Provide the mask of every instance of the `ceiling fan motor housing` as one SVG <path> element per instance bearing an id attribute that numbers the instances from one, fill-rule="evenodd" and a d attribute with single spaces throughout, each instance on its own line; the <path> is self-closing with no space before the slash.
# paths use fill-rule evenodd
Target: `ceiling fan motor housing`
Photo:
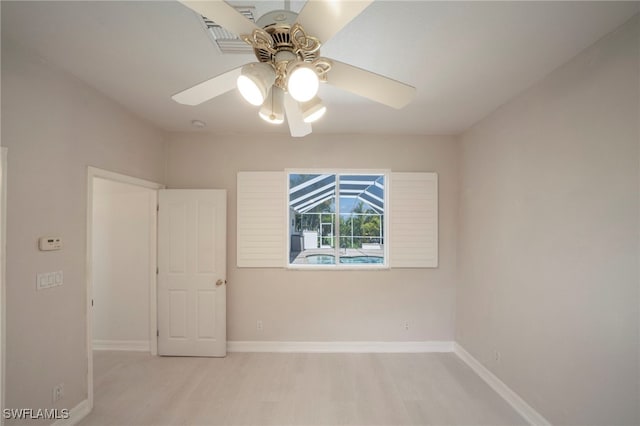
<path id="1" fill-rule="evenodd" d="M 270 35 L 273 41 L 272 48 L 277 52 L 286 51 L 291 52 L 295 52 L 300 60 L 307 62 L 311 62 L 319 57 L 319 50 L 311 51 L 300 50 L 293 42 L 291 34 L 291 30 L 297 18 L 298 14 L 294 12 L 286 10 L 277 10 L 266 13 L 256 21 L 256 25 L 261 28 Z M 278 58 L 276 58 L 276 53 L 260 46 L 254 46 L 254 51 L 257 58 L 260 62 L 275 63 Z"/>
<path id="2" fill-rule="evenodd" d="M 291 27 L 296 21 L 298 14 L 294 12 L 287 10 L 274 10 L 263 15 L 256 21 L 256 25 L 264 29 L 265 28 L 272 25 L 285 25 Z"/>

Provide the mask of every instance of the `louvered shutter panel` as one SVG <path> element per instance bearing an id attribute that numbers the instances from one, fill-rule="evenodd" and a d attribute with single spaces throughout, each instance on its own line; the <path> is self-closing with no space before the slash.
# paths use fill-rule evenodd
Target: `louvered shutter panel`
<path id="1" fill-rule="evenodd" d="M 390 228 L 389 239 L 390 267 L 395 268 L 434 268 L 438 266 L 438 182 L 436 173 L 392 173 L 389 196 L 391 201 L 389 216 Z"/>
<path id="2" fill-rule="evenodd" d="M 239 172 L 237 179 L 237 267 L 285 267 L 286 235 L 286 217 L 285 201 L 286 193 L 284 172 Z"/>

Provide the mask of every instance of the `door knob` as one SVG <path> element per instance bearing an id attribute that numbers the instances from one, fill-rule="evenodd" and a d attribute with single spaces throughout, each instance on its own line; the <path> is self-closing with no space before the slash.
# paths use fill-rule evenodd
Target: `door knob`
<path id="1" fill-rule="evenodd" d="M 216 286 L 220 286 L 224 284 L 226 284 L 227 281 L 226 280 L 218 279 L 216 283 Z"/>

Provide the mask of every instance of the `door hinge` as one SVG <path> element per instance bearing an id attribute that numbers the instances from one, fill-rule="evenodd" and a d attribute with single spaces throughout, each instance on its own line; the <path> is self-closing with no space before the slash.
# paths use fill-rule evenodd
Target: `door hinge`
<path id="1" fill-rule="evenodd" d="M 156 274 L 159 274 L 159 267 L 157 267 L 156 270 Z"/>
<path id="2" fill-rule="evenodd" d="M 92 308 L 94 305 L 94 301 L 92 298 L 91 303 Z"/>
<path id="3" fill-rule="evenodd" d="M 159 330 L 157 330 L 157 337 L 159 337 Z"/>
<path id="4" fill-rule="evenodd" d="M 159 212 L 159 203 L 157 206 L 157 212 Z"/>

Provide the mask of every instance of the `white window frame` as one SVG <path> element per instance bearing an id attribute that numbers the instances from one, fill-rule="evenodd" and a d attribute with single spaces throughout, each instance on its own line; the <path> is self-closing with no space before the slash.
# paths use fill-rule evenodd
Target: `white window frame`
<path id="1" fill-rule="evenodd" d="M 296 169 L 285 169 L 284 173 L 285 185 L 285 241 L 285 264 L 287 269 L 298 270 L 383 270 L 390 269 L 389 243 L 389 219 L 390 203 L 389 190 L 391 186 L 391 181 L 392 171 L 387 169 Z M 290 263 L 291 240 L 290 229 L 291 220 L 289 202 L 289 183 L 291 174 L 336 174 L 336 209 L 334 228 L 336 231 L 335 237 L 337 242 L 334 252 L 336 263 L 332 264 L 294 264 Z M 340 219 L 339 186 L 340 182 L 339 175 L 384 175 L 384 187 L 383 246 L 383 251 L 384 261 L 380 264 L 366 264 L 340 263 L 340 233 L 339 227 Z"/>

